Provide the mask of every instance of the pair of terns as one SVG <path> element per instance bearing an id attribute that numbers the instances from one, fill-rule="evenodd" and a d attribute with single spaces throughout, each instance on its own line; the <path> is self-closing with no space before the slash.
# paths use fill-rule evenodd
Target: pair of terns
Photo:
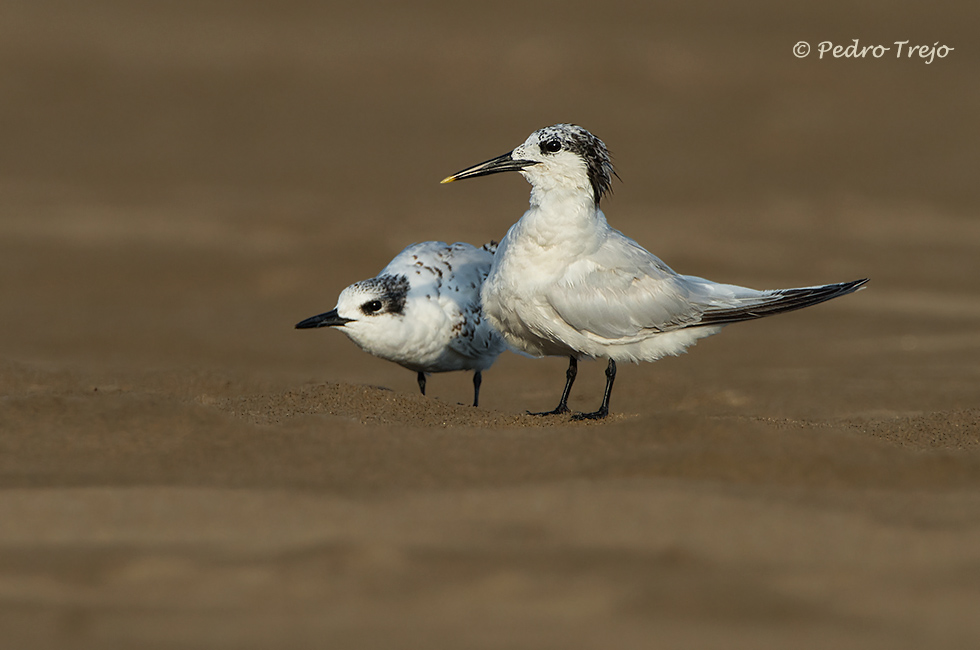
<path id="1" fill-rule="evenodd" d="M 442 183 L 509 171 L 520 172 L 532 186 L 529 208 L 496 247 L 427 242 L 406 247 L 377 277 L 353 284 L 341 293 L 335 310 L 301 321 L 296 328 L 338 326 L 365 351 L 415 371 L 424 395 L 426 373 L 474 370 L 474 406 L 478 403 L 481 374 L 507 346 L 532 356 L 567 356 L 570 360 L 559 405 L 547 414 L 564 414 L 580 358 L 608 358 L 604 396 L 597 412 L 572 415 L 576 420 L 606 417 L 618 361 L 651 361 L 680 353 L 701 338 L 718 333 L 725 325 L 811 306 L 859 290 L 868 280 L 801 288 L 761 291 L 678 274 L 632 239 L 609 226 L 599 204 L 615 175 L 605 144 L 584 128 L 571 124 L 558 124 L 537 130 L 511 152 L 453 174 Z"/>

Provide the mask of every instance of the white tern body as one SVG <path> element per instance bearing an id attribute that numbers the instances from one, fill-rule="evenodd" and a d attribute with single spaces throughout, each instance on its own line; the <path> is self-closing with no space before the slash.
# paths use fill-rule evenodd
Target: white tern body
<path id="1" fill-rule="evenodd" d="M 364 351 L 417 372 L 420 389 L 425 394 L 425 374 L 462 370 L 474 370 L 474 405 L 478 404 L 481 373 L 490 367 L 507 345 L 483 316 L 480 305 L 480 289 L 490 269 L 496 245 L 491 243 L 480 248 L 464 243 L 447 244 L 443 242 L 428 241 L 409 246 L 400 253 L 374 278 L 354 283 L 341 292 L 334 310 L 306 319 L 298 324 L 296 328 L 338 327 Z"/>
<path id="2" fill-rule="evenodd" d="M 579 125 L 559 124 L 536 131 L 513 151 L 455 174 L 442 182 L 506 171 L 518 171 L 531 183 L 530 207 L 500 243 L 482 292 L 484 313 L 512 347 L 534 356 L 570 356 L 566 388 L 556 413 L 567 412 L 566 400 L 576 371 L 577 358 L 608 358 L 606 393 L 599 411 L 579 417 L 605 417 L 617 361 L 651 361 L 680 353 L 701 338 L 718 333 L 725 324 L 809 306 L 856 290 L 867 280 L 797 289 L 762 291 L 679 274 L 627 236 L 609 226 L 599 204 L 614 175 L 604 143 Z"/>

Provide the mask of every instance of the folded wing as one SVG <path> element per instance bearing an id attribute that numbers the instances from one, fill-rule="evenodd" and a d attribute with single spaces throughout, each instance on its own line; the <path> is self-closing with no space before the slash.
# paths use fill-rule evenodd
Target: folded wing
<path id="1" fill-rule="evenodd" d="M 866 283 L 867 279 L 843 283 L 801 288 L 765 291 L 716 283 L 698 277 L 678 275 L 659 259 L 616 230 L 596 253 L 572 263 L 553 290 L 546 292 L 546 299 L 557 315 L 571 327 L 604 340 L 622 343 L 644 339 L 653 334 L 689 327 L 720 325 L 759 318 L 811 306 L 855 291 Z"/>

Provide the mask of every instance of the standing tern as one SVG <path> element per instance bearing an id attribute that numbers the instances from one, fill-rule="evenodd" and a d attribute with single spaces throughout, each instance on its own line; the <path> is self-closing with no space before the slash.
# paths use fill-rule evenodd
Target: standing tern
<path id="1" fill-rule="evenodd" d="M 483 316 L 480 305 L 480 289 L 490 269 L 496 244 L 492 243 L 477 248 L 469 244 L 428 241 L 408 246 L 391 261 L 376 277 L 354 283 L 342 291 L 333 310 L 301 321 L 295 327 L 299 329 L 338 327 L 364 351 L 416 372 L 421 394 L 425 394 L 426 374 L 462 370 L 473 370 L 474 406 L 478 406 L 482 372 L 490 367 L 507 345 Z"/>
<path id="2" fill-rule="evenodd" d="M 585 129 L 573 124 L 558 124 L 537 130 L 512 151 L 444 178 L 443 183 L 508 171 L 519 171 L 531 185 L 530 207 L 501 241 L 481 293 L 485 316 L 513 348 L 533 356 L 569 356 L 566 382 L 558 407 L 542 415 L 568 413 L 567 402 L 580 358 L 608 358 L 605 390 L 600 408 L 592 413 L 574 414 L 573 419 L 598 419 L 607 416 L 618 361 L 654 361 L 668 355 L 677 355 L 701 338 L 718 333 L 725 325 L 807 307 L 859 290 L 868 279 L 811 287 L 761 291 L 679 274 L 627 236 L 609 226 L 599 204 L 615 175 L 605 143 Z"/>

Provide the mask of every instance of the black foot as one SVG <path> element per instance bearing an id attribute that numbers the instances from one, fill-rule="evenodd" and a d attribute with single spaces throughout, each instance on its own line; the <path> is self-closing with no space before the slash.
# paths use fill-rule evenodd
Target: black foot
<path id="1" fill-rule="evenodd" d="M 570 411 L 566 405 L 560 404 L 558 407 L 551 411 L 545 412 L 533 412 L 527 411 L 527 414 L 537 416 L 544 416 L 563 415 L 569 413 Z"/>
<path id="2" fill-rule="evenodd" d="M 603 419 L 608 416 L 608 408 L 600 408 L 599 410 L 591 413 L 576 413 L 572 415 L 571 420 L 575 421 L 594 420 L 598 420 Z"/>

